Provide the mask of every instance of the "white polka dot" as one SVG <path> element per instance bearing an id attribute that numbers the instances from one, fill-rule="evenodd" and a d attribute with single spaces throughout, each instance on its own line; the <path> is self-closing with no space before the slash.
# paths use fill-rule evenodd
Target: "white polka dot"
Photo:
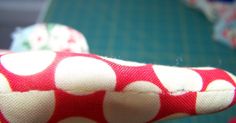
<path id="1" fill-rule="evenodd" d="M 11 92 L 11 88 L 8 81 L 4 76 L 4 75 L 0 73 L 0 93 L 9 92 Z"/>
<path id="2" fill-rule="evenodd" d="M 46 51 L 35 51 L 33 52 L 26 52 L 10 54 L 2 56 L 0 60 L 1 60 L 2 65 L 9 71 L 15 74 L 20 75 L 32 75 L 40 72 L 47 68 L 53 61 L 56 55 L 54 52 Z"/>
<path id="3" fill-rule="evenodd" d="M 133 82 L 128 85 L 124 88 L 124 91 L 139 92 L 150 92 L 161 93 L 161 89 L 159 87 L 152 83 L 147 81 L 137 81 Z"/>
<path id="4" fill-rule="evenodd" d="M 231 73 L 226 71 L 224 71 L 228 73 L 227 74 L 232 78 L 236 85 L 236 76 Z"/>
<path id="5" fill-rule="evenodd" d="M 136 62 L 121 60 L 112 58 L 102 57 L 103 58 L 106 60 L 110 61 L 119 65 L 126 66 L 131 66 L 135 67 L 136 66 L 143 66 L 146 64 Z"/>
<path id="6" fill-rule="evenodd" d="M 200 114 L 216 112 L 226 108 L 227 107 L 232 103 L 234 96 L 234 89 L 235 89 L 233 85 L 232 85 L 228 82 L 224 80 L 216 80 L 212 82 L 208 85 L 206 92 L 198 92 L 197 95 L 196 108 L 196 112 Z"/>
<path id="7" fill-rule="evenodd" d="M 192 69 L 201 70 L 213 70 L 217 68 L 212 67 L 191 67 Z"/>
<path id="8" fill-rule="evenodd" d="M 200 75 L 194 71 L 186 68 L 171 67 L 167 66 L 155 65 L 153 68 L 157 76 L 160 80 L 163 85 L 168 89 L 168 91 L 172 92 L 185 91 L 200 91 L 202 88 L 202 79 Z"/>
<path id="9" fill-rule="evenodd" d="M 55 75 L 56 86 L 61 89 L 71 94 L 81 95 L 88 94 L 92 93 L 99 90 L 114 90 L 116 83 L 116 77 L 115 73 L 111 67 L 109 65 L 102 61 L 93 58 L 85 57 L 71 57 L 63 60 L 58 64 Z"/>
<path id="10" fill-rule="evenodd" d="M 69 117 L 71 118 L 67 118 L 58 122 L 59 123 L 96 123 L 96 122 L 90 119 L 82 117 Z"/>
<path id="11" fill-rule="evenodd" d="M 144 93 L 118 92 L 107 92 L 105 96 L 103 108 L 104 108 L 104 114 L 107 121 L 113 123 L 141 123 L 146 122 L 151 120 L 156 116 L 159 111 L 160 107 L 160 102 L 159 97 L 157 94 L 149 93 Z"/>
<path id="12" fill-rule="evenodd" d="M 161 119 L 159 120 L 161 121 L 165 120 L 176 119 L 177 118 L 189 116 L 189 114 L 185 113 L 174 113 L 176 114 L 172 114 Z"/>
<path id="13" fill-rule="evenodd" d="M 38 122 L 40 123 L 47 122 L 52 115 L 54 111 L 55 102 L 54 97 L 54 92 L 52 91 L 46 91 L 42 92 L 38 91 L 32 91 L 28 92 L 14 92 L 6 94 L 1 94 L 0 97 L 0 108 L 2 113 L 7 120 L 12 123 L 29 123 Z"/>
<path id="14" fill-rule="evenodd" d="M 208 85 L 206 90 L 209 91 L 223 91 L 230 90 L 234 90 L 235 88 L 230 82 L 223 80 L 216 80 L 214 81 L 213 81 Z"/>

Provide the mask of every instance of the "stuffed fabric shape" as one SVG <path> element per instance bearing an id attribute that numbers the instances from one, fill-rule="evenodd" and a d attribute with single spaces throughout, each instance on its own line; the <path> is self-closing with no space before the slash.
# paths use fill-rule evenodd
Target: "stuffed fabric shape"
<path id="1" fill-rule="evenodd" d="M 0 55 L 0 119 L 2 123 L 53 123 L 57 122 L 62 123 L 71 123 L 75 122 L 92 123 L 139 123 L 152 122 L 177 117 L 211 113 L 221 111 L 232 106 L 236 103 L 236 80 L 235 76 L 228 72 L 217 68 L 207 67 L 187 67 L 183 68 L 171 66 L 156 65 L 139 63 L 126 61 L 103 57 L 91 54 L 87 54 L 45 51 L 33 51 L 31 52 L 23 52 L 19 53 L 5 52 Z"/>
<path id="2" fill-rule="evenodd" d="M 69 27 L 65 25 L 54 23 L 39 23 L 23 28 L 16 28 L 16 29 L 12 34 L 12 42 L 10 50 L 15 52 L 26 51 L 27 51 L 48 50 L 66 52 L 87 53 L 89 52 L 89 48 L 85 37 L 82 33 L 75 29 L 71 27 Z"/>

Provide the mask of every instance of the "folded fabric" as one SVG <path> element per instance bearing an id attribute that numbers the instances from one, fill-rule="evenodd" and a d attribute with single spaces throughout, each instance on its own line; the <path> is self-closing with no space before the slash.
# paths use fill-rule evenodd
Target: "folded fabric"
<path id="1" fill-rule="evenodd" d="M 92 123 L 96 122 L 103 123 L 137 123 L 152 122 L 176 117 L 203 114 L 221 111 L 232 106 L 236 103 L 236 77 L 228 72 L 217 68 L 207 67 L 187 67 L 183 68 L 170 66 L 156 65 L 139 63 L 103 57 L 91 54 L 84 54 L 64 52 L 42 51 L 14 53 L 5 52 L 0 55 L 0 108 L 1 112 L 0 117 L 1 122 L 5 123 L 9 122 L 14 123 L 34 123 L 32 122 L 42 123 L 46 122 L 53 123 L 57 122 L 62 123 L 81 122 Z"/>

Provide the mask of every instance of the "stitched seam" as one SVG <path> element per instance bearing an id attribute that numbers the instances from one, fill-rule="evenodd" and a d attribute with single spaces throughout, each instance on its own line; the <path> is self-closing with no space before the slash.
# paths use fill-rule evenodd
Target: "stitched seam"
<path id="1" fill-rule="evenodd" d="M 181 93 L 206 93 L 211 92 L 209 93 L 220 92 L 226 92 L 235 91 L 236 93 L 236 89 L 232 90 L 227 89 L 225 90 L 219 90 L 203 91 L 189 91 L 185 90 L 183 91 L 181 90 L 173 92 L 162 92 L 148 91 L 144 92 L 146 91 L 118 91 L 104 90 L 88 91 L 90 90 L 86 91 L 79 91 L 79 93 L 83 94 L 83 92 L 86 93 L 92 93 L 102 91 L 114 93 L 114 92 L 121 93 L 132 93 L 136 94 L 134 93 L 139 94 L 155 94 L 170 95 L 176 95 L 174 94 L 179 95 L 177 94 L 181 95 Z M 0 92 L 0 94 L 4 94 L 17 93 L 34 92 L 42 92 L 57 91 L 55 90 L 30 90 L 28 91 L 20 91 L 4 92 Z M 73 92 L 73 90 L 66 90 L 66 91 L 71 92 L 69 91 Z"/>

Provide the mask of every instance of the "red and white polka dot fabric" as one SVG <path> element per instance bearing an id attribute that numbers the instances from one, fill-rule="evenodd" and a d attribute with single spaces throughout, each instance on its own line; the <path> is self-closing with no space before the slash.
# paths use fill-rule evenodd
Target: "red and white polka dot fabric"
<path id="1" fill-rule="evenodd" d="M 152 122 L 169 118 L 209 113 L 221 111 L 235 104 L 236 102 L 236 77 L 230 73 L 220 69 L 207 67 L 199 68 L 183 68 L 148 64 L 144 64 L 113 59 L 90 54 L 68 53 L 48 51 L 36 51 L 30 52 L 13 53 L 5 52 L 0 55 L 0 111 L 1 109 L 0 119 L 2 123 L 45 123 L 43 122 L 53 123 L 57 122 L 62 123 L 82 122 L 85 123 L 139 123 Z"/>

